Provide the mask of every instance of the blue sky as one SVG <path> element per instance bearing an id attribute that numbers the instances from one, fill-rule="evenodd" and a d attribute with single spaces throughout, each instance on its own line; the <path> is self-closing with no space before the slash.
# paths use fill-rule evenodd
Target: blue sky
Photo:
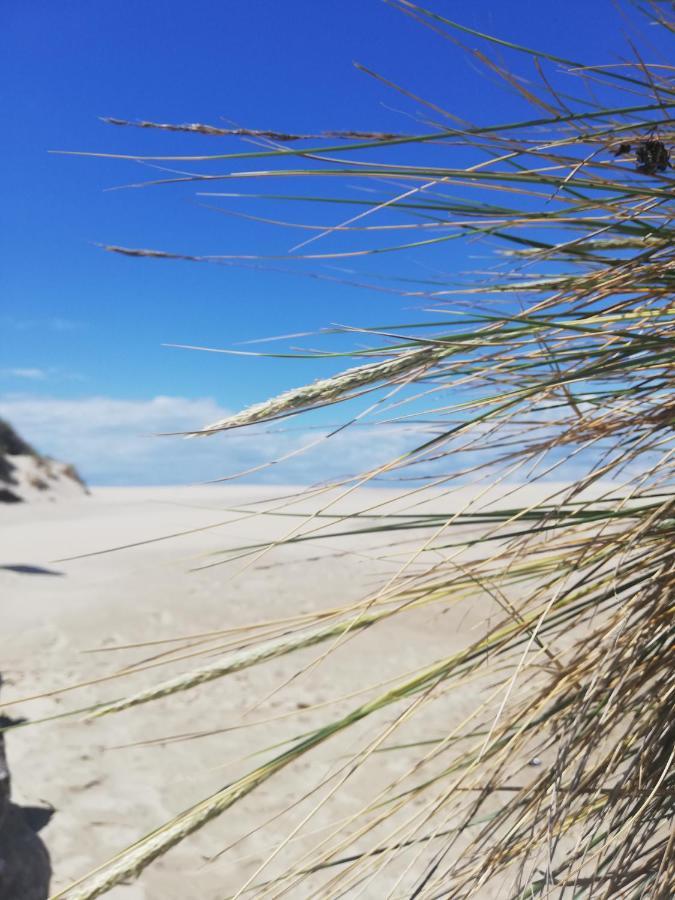
<path id="1" fill-rule="evenodd" d="M 230 357 L 165 349 L 166 342 L 231 347 L 255 337 L 318 329 L 333 322 L 367 325 L 410 319 L 411 304 L 392 294 L 303 277 L 301 264 L 283 264 L 286 272 L 124 258 L 101 251 L 96 242 L 196 253 L 285 253 L 298 237 L 285 230 L 222 215 L 197 205 L 194 186 L 107 190 L 154 174 L 135 163 L 51 155 L 53 148 L 138 154 L 213 153 L 256 148 L 205 136 L 166 134 L 105 126 L 98 116 L 171 122 L 198 122 L 300 132 L 340 129 L 415 131 L 416 105 L 354 69 L 355 60 L 459 115 L 477 121 L 506 121 L 524 112 L 523 102 L 478 70 L 465 54 L 380 0 L 248 0 L 239 4 L 212 0 L 98 3 L 82 0 L 33 0 L 4 6 L 0 56 L 5 88 L 0 98 L 5 166 L 1 227 L 0 410 L 43 450 L 72 460 L 95 483 L 185 482 L 232 471 L 292 445 L 300 437 L 269 437 L 248 451 L 237 437 L 194 451 L 195 442 L 172 443 L 151 437 L 152 432 L 205 425 L 202 417 L 235 409 L 336 369 L 338 364 Z M 558 3 L 529 0 L 430 0 L 427 5 L 470 26 L 568 57 L 609 62 L 628 57 L 624 22 L 610 0 L 566 0 Z M 426 258 L 420 251 L 379 258 L 373 270 L 385 274 L 423 272 Z M 448 244 L 441 257 L 446 271 L 460 270 L 464 262 L 460 245 Z M 358 260 L 338 270 L 327 264 L 313 269 L 327 276 L 359 277 Z M 356 466 L 371 453 L 359 438 L 346 458 Z M 264 215 L 280 211 L 235 200 L 232 208 Z M 337 223 L 340 210 L 312 211 L 313 221 Z M 297 464 L 277 479 L 297 480 L 304 475 Z"/>

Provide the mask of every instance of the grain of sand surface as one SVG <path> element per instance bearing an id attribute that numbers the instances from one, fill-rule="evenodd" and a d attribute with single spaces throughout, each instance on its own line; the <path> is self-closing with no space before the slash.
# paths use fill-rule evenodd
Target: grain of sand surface
<path id="1" fill-rule="evenodd" d="M 119 650 L 124 645 L 186 636 L 350 604 L 382 585 L 414 546 L 404 542 L 393 552 L 384 548 L 391 539 L 353 536 L 283 546 L 248 560 L 200 569 L 224 549 L 281 538 L 300 518 L 247 514 L 261 497 L 284 497 L 284 487 L 96 488 L 90 497 L 0 509 L 0 594 L 2 598 L 2 701 L 12 704 L 4 711 L 33 721 L 124 696 L 205 662 L 203 657 L 158 665 L 156 646 Z M 266 757 L 245 758 L 256 749 L 278 743 L 340 716 L 372 694 L 347 695 L 452 653 L 482 635 L 499 612 L 484 598 L 455 606 L 442 604 L 355 634 L 318 665 L 309 666 L 326 648 L 316 647 L 245 670 L 195 689 L 90 722 L 82 713 L 11 731 L 7 742 L 16 802 L 28 805 L 52 804 L 56 813 L 41 834 L 53 859 L 52 891 L 60 890 L 153 828 L 252 768 Z M 349 736 L 335 738 L 255 790 L 250 796 L 147 868 L 137 881 L 114 888 L 109 896 L 117 900 L 224 900 L 241 886 L 335 782 L 307 799 L 310 788 L 337 770 L 365 733 L 357 727 Z M 310 824 L 258 876 L 269 879 L 316 844 L 372 794 L 401 772 L 406 754 L 385 753 L 345 780 L 338 794 L 327 799 Z M 443 707 L 447 721 L 426 723 L 430 731 L 446 733 L 451 720 L 461 721 L 478 701 L 471 685 L 454 692 Z M 399 875 L 393 862 L 346 896 L 384 898 Z M 375 488 L 343 500 L 335 509 L 345 512 L 379 504 L 395 493 Z M 45 697 L 27 698 L 110 675 L 142 659 L 149 663 L 145 670 Z M 286 896 L 301 898 L 325 895 L 320 883 L 293 887 Z M 326 497 L 291 507 L 305 513 L 326 504 Z M 288 813 L 255 830 L 284 806 L 296 802 Z M 170 540 L 151 539 L 192 529 L 202 529 Z M 135 543 L 127 549 L 97 554 L 102 550 Z"/>

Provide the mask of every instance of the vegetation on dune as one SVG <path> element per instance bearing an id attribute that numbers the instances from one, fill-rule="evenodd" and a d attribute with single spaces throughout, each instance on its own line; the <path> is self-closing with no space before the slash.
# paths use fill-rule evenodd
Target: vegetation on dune
<path id="1" fill-rule="evenodd" d="M 418 322 L 359 330 L 369 347 L 335 354 L 355 358 L 343 372 L 279 396 L 199 431 L 202 437 L 351 400 L 364 406 L 354 420 L 404 424 L 422 435 L 404 454 L 354 479 L 312 490 L 315 497 L 330 488 L 320 514 L 298 518 L 285 539 L 294 542 L 350 531 L 365 541 L 420 533 L 415 550 L 403 556 L 396 575 L 358 604 L 211 635 L 167 647 L 166 659 L 204 653 L 203 664 L 167 681 L 150 677 L 147 690 L 98 707 L 96 715 L 117 713 L 315 644 L 328 654 L 360 631 L 425 608 L 439 610 L 473 597 L 501 611 L 472 643 L 352 700 L 351 708 L 279 749 L 269 749 L 264 762 L 151 833 L 59 896 L 92 898 L 122 881 L 319 746 L 351 731 L 351 754 L 327 784 L 307 785 L 317 810 L 384 751 L 413 761 L 348 819 L 322 835 L 314 850 L 282 871 L 262 865 L 236 896 L 380 896 L 377 877 L 395 871 L 387 897 L 467 898 L 497 884 L 508 897 L 669 897 L 675 892 L 673 657 L 675 578 L 673 451 L 675 347 L 673 176 L 669 161 L 675 103 L 673 67 L 641 59 L 614 65 L 586 65 L 477 33 L 406 0 L 391 0 L 404 14 L 456 44 L 469 37 L 479 47 L 468 51 L 536 108 L 528 120 L 484 125 L 460 121 L 434 103 L 417 99 L 426 118 L 423 134 L 349 133 L 315 136 L 252 132 L 261 150 L 162 158 L 183 171 L 165 180 L 191 180 L 213 200 L 229 172 L 184 171 L 189 164 L 250 165 L 250 178 L 328 179 L 325 194 L 287 194 L 287 202 L 314 203 L 325 215 L 295 256 L 306 259 L 349 258 L 465 240 L 493 250 L 489 271 L 451 282 L 442 276 L 383 282 L 385 288 L 427 305 Z M 344 524 L 334 497 L 383 475 L 410 478 L 405 509 L 371 508 Z M 444 726 L 448 692 L 476 683 L 484 690 L 470 718 Z M 559 480 L 543 501 L 522 506 L 510 496 L 514 482 Z M 377 191 L 377 203 L 336 187 L 336 179 L 364 180 Z M 222 261 L 233 258 L 114 247 L 124 254 Z M 643 13 L 660 28 L 675 31 L 665 4 L 643 3 Z M 518 55 L 532 70 L 529 82 L 494 60 L 502 53 Z M 222 128 L 143 123 L 139 125 L 221 136 Z M 276 846 L 271 862 L 312 822 L 310 813 Z M 328 236 L 357 243 L 333 254 L 315 240 Z M 339 227 L 324 225 L 337 203 L 349 210 Z M 256 561 L 267 547 L 241 547 L 235 558 Z M 444 511 L 427 512 L 420 504 L 431 495 L 442 498 Z M 454 489 L 469 482 L 476 486 L 472 499 Z M 291 499 L 268 509 L 293 513 Z"/>

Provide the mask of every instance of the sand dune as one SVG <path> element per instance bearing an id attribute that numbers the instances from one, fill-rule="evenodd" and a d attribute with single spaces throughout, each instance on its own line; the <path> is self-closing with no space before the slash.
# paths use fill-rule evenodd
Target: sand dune
<path id="1" fill-rule="evenodd" d="M 0 503 L 43 502 L 53 502 L 59 499 L 77 497 L 87 493 L 86 486 L 73 466 L 40 454 L 35 449 L 19 436 L 8 422 L 0 418 Z"/>

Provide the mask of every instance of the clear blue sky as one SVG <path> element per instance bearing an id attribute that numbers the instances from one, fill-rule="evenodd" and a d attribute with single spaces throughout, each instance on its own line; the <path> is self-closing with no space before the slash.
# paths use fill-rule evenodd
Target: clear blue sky
<path id="1" fill-rule="evenodd" d="M 401 299 L 391 295 L 270 271 L 121 258 L 99 250 L 95 241 L 194 253 L 280 253 L 292 245 L 297 235 L 207 211 L 195 204 L 194 187 L 112 191 L 103 189 L 153 175 L 136 164 L 50 155 L 50 148 L 136 153 L 214 153 L 237 149 L 237 143 L 201 136 L 160 134 L 103 125 L 98 116 L 173 122 L 204 122 L 291 131 L 338 129 L 415 130 L 414 105 L 354 69 L 355 60 L 473 121 L 507 120 L 523 112 L 519 100 L 473 67 L 466 55 L 379 0 L 248 0 L 239 3 L 210 0 L 100 3 L 89 0 L 34 0 L 3 5 L 0 45 L 4 165 L 0 331 L 0 408 L 48 452 L 63 453 L 66 439 L 84 473 L 96 481 L 182 480 L 214 471 L 172 472 L 170 454 L 160 474 L 152 451 L 141 466 L 96 460 L 103 443 L 172 422 L 198 426 L 212 410 L 237 408 L 330 370 L 317 364 L 235 358 L 163 349 L 164 341 L 230 347 L 249 338 L 314 329 L 335 321 L 357 325 L 394 321 L 403 316 Z M 573 58 L 610 62 L 629 56 L 622 21 L 611 0 L 471 0 L 427 0 L 429 6 L 472 27 Z M 400 272 L 423 263 L 420 253 L 378 260 L 379 271 Z M 180 398 L 182 415 L 143 418 L 143 412 L 157 412 L 157 396 Z M 91 439 L 96 414 L 117 415 L 126 423 Z M 444 261 L 448 271 L 461 264 L 453 244 Z M 340 214 L 323 209 L 314 216 L 317 222 Z M 263 214 L 270 210 L 242 205 L 236 208 Z"/>

